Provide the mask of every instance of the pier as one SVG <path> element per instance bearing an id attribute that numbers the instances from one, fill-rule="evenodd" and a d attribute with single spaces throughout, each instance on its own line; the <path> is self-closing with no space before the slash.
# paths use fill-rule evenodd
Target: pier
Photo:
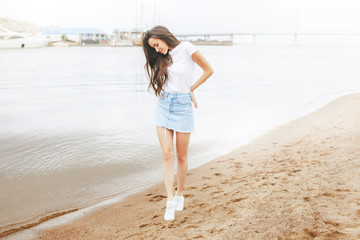
<path id="1" fill-rule="evenodd" d="M 318 39 L 313 43 L 320 42 L 341 41 L 345 43 L 350 42 L 353 44 L 360 41 L 360 33 L 300 33 L 288 32 L 278 33 L 256 32 L 253 33 L 249 32 L 236 32 L 214 33 L 202 33 L 174 34 L 179 40 L 191 42 L 196 45 L 224 45 L 245 44 L 253 44 L 251 45 L 261 44 L 265 42 L 270 43 L 266 39 L 271 39 L 270 44 L 281 44 L 285 43 L 294 45 L 311 42 L 314 39 Z M 116 38 L 120 40 L 130 40 L 141 39 L 141 31 L 113 31 Z"/>

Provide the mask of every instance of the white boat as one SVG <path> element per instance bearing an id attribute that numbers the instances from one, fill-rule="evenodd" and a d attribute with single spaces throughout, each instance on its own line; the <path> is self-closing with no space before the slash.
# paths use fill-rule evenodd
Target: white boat
<path id="1" fill-rule="evenodd" d="M 5 28 L 0 25 L 0 48 L 39 48 L 44 46 L 47 45 L 47 41 L 43 38 L 37 37 L 32 35 L 28 33 L 21 33 L 12 31 Z"/>

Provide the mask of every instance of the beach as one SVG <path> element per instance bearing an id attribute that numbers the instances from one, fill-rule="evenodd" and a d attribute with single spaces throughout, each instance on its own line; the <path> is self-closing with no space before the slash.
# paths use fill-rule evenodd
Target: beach
<path id="1" fill-rule="evenodd" d="M 65 223 L 76 216 L 83 217 L 99 207 L 121 201 L 127 197 L 157 184 L 162 188 L 162 157 L 153 120 L 157 99 L 152 93 L 147 91 L 148 82 L 144 73 L 144 57 L 140 48 L 75 48 L 54 48 L 30 49 L 19 56 L 19 51 L 14 50 L 2 51 L 0 58 L 1 64 L 0 89 L 0 196 L 0 237 L 7 236 L 11 239 L 31 239 L 33 231 Z M 339 97 L 360 91 L 360 74 L 357 57 L 360 53 L 360 48 L 341 46 L 336 47 L 314 46 L 237 45 L 233 46 L 198 46 L 217 70 L 215 74 L 196 92 L 199 108 L 194 111 L 195 130 L 191 136 L 189 151 L 189 170 L 194 169 L 241 146 L 249 143 L 278 127 L 313 112 Z M 201 75 L 201 67 L 196 67 L 193 79 Z M 99 56 L 95 60 L 87 56 Z"/>
<path id="2" fill-rule="evenodd" d="M 90 212 L 65 224 L 46 229 L 40 228 L 33 230 L 38 233 L 33 239 L 185 239 L 360 239 L 360 109 L 360 93 L 355 93 L 338 98 L 320 109 L 268 132 L 250 143 L 239 147 L 224 155 L 220 156 L 197 168 L 189 170 L 184 189 L 185 205 L 183 211 L 177 213 L 174 221 L 166 222 L 163 218 L 166 200 L 165 186 L 161 183 L 133 195 L 120 202 L 107 205 Z"/>

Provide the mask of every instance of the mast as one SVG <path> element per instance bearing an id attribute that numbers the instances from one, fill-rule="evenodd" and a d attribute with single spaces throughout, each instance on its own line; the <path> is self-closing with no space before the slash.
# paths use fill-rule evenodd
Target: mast
<path id="1" fill-rule="evenodd" d="M 138 30 L 138 1 L 136 1 L 136 25 L 135 32 L 139 31 Z"/>
<path id="2" fill-rule="evenodd" d="M 140 25 L 141 23 L 140 39 L 141 39 L 143 32 L 143 10 L 144 8 L 143 3 L 142 1 L 141 10 L 141 20 Z"/>
<path id="3" fill-rule="evenodd" d="M 156 24 L 156 0 L 155 0 L 154 7 L 153 20 L 153 26 L 157 25 Z"/>
<path id="4" fill-rule="evenodd" d="M 142 42 L 143 28 L 143 10 L 144 6 L 143 5 L 143 1 L 141 4 L 141 13 L 140 30 L 140 36 L 139 36 L 137 27 L 136 26 L 135 36 L 132 41 L 132 42 L 134 46 L 142 46 Z"/>
<path id="5" fill-rule="evenodd" d="M 294 32 L 294 37 L 295 45 L 297 45 L 298 35 L 298 0 L 295 0 L 295 19 L 294 30 L 295 34 Z"/>

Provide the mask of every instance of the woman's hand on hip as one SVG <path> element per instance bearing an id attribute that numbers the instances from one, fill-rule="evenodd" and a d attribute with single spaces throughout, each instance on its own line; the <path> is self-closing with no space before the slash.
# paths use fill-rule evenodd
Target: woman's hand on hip
<path id="1" fill-rule="evenodd" d="M 198 108 L 196 99 L 195 98 L 194 92 L 192 91 L 190 91 L 191 97 L 192 102 L 194 103 L 194 107 L 197 108 Z"/>

